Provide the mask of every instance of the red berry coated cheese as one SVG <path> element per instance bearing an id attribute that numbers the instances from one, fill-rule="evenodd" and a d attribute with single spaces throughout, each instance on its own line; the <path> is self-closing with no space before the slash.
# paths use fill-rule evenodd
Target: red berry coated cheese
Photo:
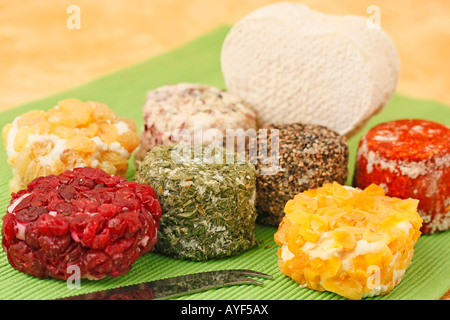
<path id="1" fill-rule="evenodd" d="M 3 219 L 2 233 L 3 237 L 2 243 L 11 265 L 19 271 L 41 278 L 67 279 L 73 272 L 75 266 L 79 268 L 80 277 L 97 280 L 106 276 L 117 277 L 130 271 L 135 261 L 144 254 L 152 250 L 156 243 L 160 217 L 162 211 L 155 192 L 149 185 L 132 182 L 118 176 L 111 176 L 100 169 L 85 167 L 66 171 L 59 175 L 52 175 L 35 179 L 24 189 L 12 194 L 12 200 Z"/>

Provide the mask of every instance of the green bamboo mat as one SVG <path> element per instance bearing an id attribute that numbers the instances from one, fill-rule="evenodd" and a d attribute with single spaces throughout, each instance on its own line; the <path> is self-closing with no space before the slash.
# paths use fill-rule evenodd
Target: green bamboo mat
<path id="1" fill-rule="evenodd" d="M 255 232 L 257 237 L 261 242 L 260 246 L 233 257 L 205 262 L 181 261 L 151 253 L 139 259 L 128 274 L 118 279 L 109 278 L 98 281 L 82 280 L 80 289 L 68 289 L 65 281 L 50 279 L 38 279 L 16 271 L 9 264 L 5 253 L 0 253 L 0 299 L 52 299 L 180 275 L 210 270 L 247 268 L 274 275 L 272 280 L 263 280 L 264 287 L 245 285 L 216 289 L 179 298 L 181 300 L 191 299 L 234 300 L 315 300 L 344 299 L 338 295 L 327 292 L 316 292 L 305 288 L 301 288 L 293 281 L 280 273 L 277 266 L 276 245 L 272 237 L 277 228 L 258 225 Z M 107 104 L 120 115 L 134 118 L 140 128 L 142 122 L 141 115 L 147 91 L 161 85 L 182 82 L 192 82 L 213 85 L 221 88 L 225 88 L 220 67 L 220 49 L 225 36 L 229 30 L 229 26 L 224 26 L 178 49 L 111 74 L 71 90 L 0 113 L 0 126 L 2 127 L 22 113 L 32 109 L 46 110 L 54 106 L 59 100 L 69 97 L 102 102 Z M 403 280 L 389 295 L 368 299 L 413 299 L 430 300 L 439 299 L 450 287 L 450 231 L 437 234 L 421 236 L 415 247 L 415 254 Z M 421 101 L 395 95 L 383 112 L 374 117 L 360 133 L 349 141 L 350 153 L 349 167 L 350 171 L 349 182 L 352 177 L 357 143 L 363 133 L 375 124 L 393 119 L 414 117 L 438 121 L 450 124 L 450 108 L 432 101 Z M 0 174 L 3 178 L 0 182 L 0 212 L 5 212 L 10 200 L 8 189 L 8 183 L 12 175 L 6 160 L 6 152 L 1 147 L 0 154 Z M 132 179 L 134 170 L 132 158 L 127 178 Z"/>

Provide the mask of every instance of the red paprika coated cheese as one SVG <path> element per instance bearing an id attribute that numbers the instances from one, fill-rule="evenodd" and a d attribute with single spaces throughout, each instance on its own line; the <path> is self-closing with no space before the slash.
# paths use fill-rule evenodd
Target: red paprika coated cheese
<path id="1" fill-rule="evenodd" d="M 356 164 L 354 180 L 354 186 L 364 189 L 372 183 L 382 186 L 388 196 L 402 198 L 413 198 L 419 200 L 418 211 L 423 220 L 422 233 L 427 234 L 447 230 L 450 226 L 450 127 L 431 121 L 416 119 L 406 119 L 387 122 L 377 125 L 364 135 L 360 141 L 356 159 Z"/>

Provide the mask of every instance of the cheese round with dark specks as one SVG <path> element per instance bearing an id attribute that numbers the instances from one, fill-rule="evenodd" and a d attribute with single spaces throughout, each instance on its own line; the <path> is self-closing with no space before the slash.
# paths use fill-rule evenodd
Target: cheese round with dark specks
<path id="1" fill-rule="evenodd" d="M 286 202 L 300 192 L 313 188 L 319 187 L 324 183 L 337 182 L 341 184 L 345 184 L 348 173 L 348 161 L 349 151 L 346 138 L 323 126 L 296 123 L 281 125 L 269 125 L 262 128 L 268 131 L 260 130 L 257 139 L 259 152 L 256 167 L 258 171 L 257 184 L 257 199 L 258 221 L 265 224 L 278 226 L 283 216 L 283 210 Z M 265 148 L 269 156 L 265 160 Z M 278 159 L 278 164 L 274 160 Z"/>

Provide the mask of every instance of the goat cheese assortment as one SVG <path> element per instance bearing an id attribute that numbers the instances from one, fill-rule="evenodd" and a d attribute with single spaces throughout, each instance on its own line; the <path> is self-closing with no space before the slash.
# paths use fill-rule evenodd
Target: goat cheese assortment
<path id="1" fill-rule="evenodd" d="M 148 92 L 143 111 L 143 126 L 139 137 L 134 120 L 120 117 L 103 103 L 66 99 L 47 111 L 34 110 L 21 115 L 3 128 L 2 135 L 13 177 L 10 182 L 11 198 L 2 226 L 3 246 L 11 265 L 18 270 L 42 278 L 68 279 L 68 267 L 79 267 L 83 278 L 97 280 L 107 276 L 116 277 L 126 274 L 139 257 L 152 250 L 176 259 L 204 261 L 237 255 L 259 244 L 254 234 L 257 222 L 278 227 L 274 237 L 278 250 L 278 265 L 281 272 L 305 287 L 319 291 L 330 291 L 352 300 L 387 294 L 401 281 L 413 257 L 415 243 L 421 234 L 447 230 L 450 225 L 450 130 L 447 126 L 423 120 L 398 120 L 375 126 L 360 140 L 353 187 L 342 185 L 347 181 L 349 152 L 346 138 L 355 134 L 375 114 L 383 109 L 395 90 L 400 68 L 398 53 L 383 29 L 369 29 L 366 17 L 325 15 L 298 3 L 280 2 L 256 10 L 234 25 L 224 41 L 220 59 L 227 91 L 203 84 L 183 83 L 162 86 Z M 125 180 L 130 156 L 135 151 L 136 170 L 134 181 Z M 248 157 L 242 153 L 256 141 L 257 148 Z"/>

